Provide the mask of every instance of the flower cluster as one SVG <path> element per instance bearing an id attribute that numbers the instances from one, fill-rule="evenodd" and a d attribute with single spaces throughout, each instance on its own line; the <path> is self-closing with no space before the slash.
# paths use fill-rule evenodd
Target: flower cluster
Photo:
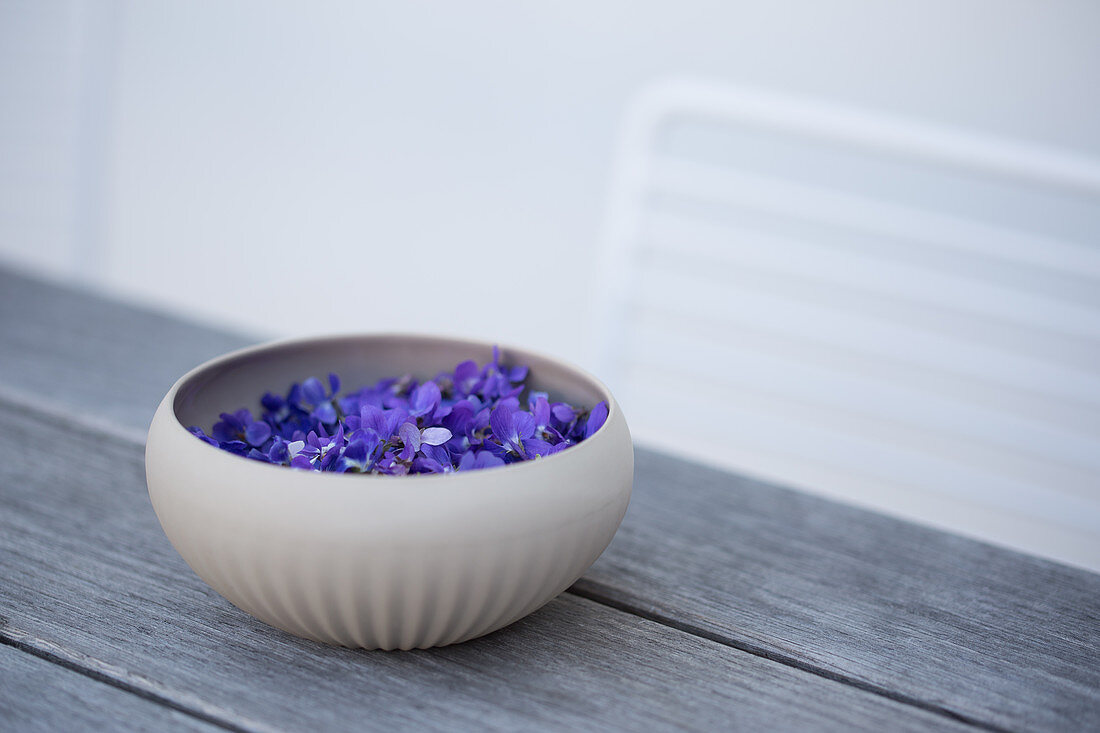
<path id="1" fill-rule="evenodd" d="M 609 411 L 605 401 L 590 409 L 579 409 L 563 402 L 551 402 L 547 393 L 528 390 L 525 403 L 521 403 L 528 371 L 526 366 L 503 367 L 498 349 L 494 348 L 493 360 L 480 368 L 474 361 L 465 361 L 427 381 L 418 382 L 410 376 L 386 379 L 340 397 L 340 379 L 330 373 L 327 385 L 313 377 L 292 385 L 285 397 L 268 393 L 261 399 L 262 415 L 256 420 L 248 408 L 222 414 L 209 435 L 197 426 L 188 430 L 212 446 L 255 460 L 307 470 L 383 474 L 440 473 L 485 468 L 552 455 L 591 436 L 604 424 Z"/>

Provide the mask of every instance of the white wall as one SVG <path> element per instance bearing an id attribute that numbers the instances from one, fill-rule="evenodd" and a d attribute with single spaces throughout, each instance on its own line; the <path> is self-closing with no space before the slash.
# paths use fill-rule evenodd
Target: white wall
<path id="1" fill-rule="evenodd" d="M 0 12 L 0 216 L 0 259 L 18 266 L 76 279 L 198 319 L 273 336 L 322 330 L 403 329 L 458 332 L 529 345 L 591 363 L 585 347 L 592 291 L 601 285 L 593 257 L 605 205 L 616 132 L 628 99 L 659 75 L 693 75 L 797 93 L 1100 155 L 1100 43 L 1100 6 L 1094 2 L 1006 0 L 713 2 L 403 3 L 37 3 L 4 1 Z"/>
<path id="2" fill-rule="evenodd" d="M 97 195 L 102 203 L 71 236 L 103 253 L 80 270 L 113 290 L 206 319 L 272 334 L 328 329 L 379 328 L 454 329 L 585 357 L 577 323 L 584 323 L 593 276 L 590 255 L 601 219 L 616 128 L 626 101 L 645 81 L 664 74 L 693 74 L 790 90 L 1100 153 L 1100 106 L 1093 101 L 1100 65 L 1100 6 L 1089 2 L 788 2 L 764 3 L 599 3 L 140 3 L 107 5 L 5 3 L 5 49 L 19 43 L 19 63 L 5 64 L 4 95 L 31 83 L 38 92 L 57 89 L 57 49 L 72 51 L 73 24 L 91 28 L 85 58 L 108 57 L 116 72 L 101 93 L 111 106 L 85 115 L 104 122 L 100 190 L 85 184 L 74 209 Z M 52 109 L 8 108 L 17 123 L 2 144 L 22 146 L 17 132 L 53 118 Z M 25 237 L 3 237 L 3 257 L 26 259 Z M 121 40 L 112 56 L 96 46 L 112 44 L 113 33 Z M 102 28 L 114 7 L 116 28 Z"/>

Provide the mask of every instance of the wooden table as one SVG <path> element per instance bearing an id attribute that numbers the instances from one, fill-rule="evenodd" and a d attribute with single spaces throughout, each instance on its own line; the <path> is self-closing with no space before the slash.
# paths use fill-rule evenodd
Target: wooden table
<path id="1" fill-rule="evenodd" d="M 147 498 L 143 465 L 143 434 L 162 393 L 189 367 L 250 340 L 0 271 L 0 696 L 0 729 L 76 730 L 94 727 L 266 730 L 388 729 L 803 728 L 817 729 L 1100 730 L 1100 576 L 639 449 L 633 503 L 613 544 L 581 581 L 540 611 L 502 631 L 462 645 L 417 652 L 373 652 L 324 646 L 287 635 L 250 618 L 205 586 L 175 553 L 162 533 Z"/>

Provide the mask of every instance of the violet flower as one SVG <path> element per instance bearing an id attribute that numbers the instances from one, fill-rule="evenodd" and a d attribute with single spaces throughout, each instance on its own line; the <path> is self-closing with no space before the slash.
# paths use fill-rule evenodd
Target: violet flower
<path id="1" fill-rule="evenodd" d="M 419 383 L 410 375 L 385 379 L 340 396 L 340 378 L 330 373 L 326 384 L 313 376 L 291 386 L 285 396 L 265 392 L 260 401 L 262 411 L 258 420 L 247 408 L 221 414 L 208 434 L 198 427 L 188 428 L 198 439 L 229 452 L 262 462 L 310 471 L 397 475 L 478 470 L 550 456 L 593 436 L 608 418 L 608 405 L 603 401 L 589 409 L 552 401 L 546 392 L 529 391 L 521 403 L 529 373 L 527 366 L 502 364 L 499 349 L 494 347 L 492 361 L 480 367 L 473 361 L 463 361 L 452 370 Z"/>

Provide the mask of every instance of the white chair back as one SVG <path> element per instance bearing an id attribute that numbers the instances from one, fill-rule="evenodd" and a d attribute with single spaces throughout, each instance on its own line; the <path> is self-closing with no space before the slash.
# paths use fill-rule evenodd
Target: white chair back
<path id="1" fill-rule="evenodd" d="M 692 81 L 669 81 L 646 90 L 627 119 L 615 177 L 602 256 L 597 353 L 639 440 L 718 464 L 1100 570 L 1100 163 L 1062 152 L 800 99 Z"/>

